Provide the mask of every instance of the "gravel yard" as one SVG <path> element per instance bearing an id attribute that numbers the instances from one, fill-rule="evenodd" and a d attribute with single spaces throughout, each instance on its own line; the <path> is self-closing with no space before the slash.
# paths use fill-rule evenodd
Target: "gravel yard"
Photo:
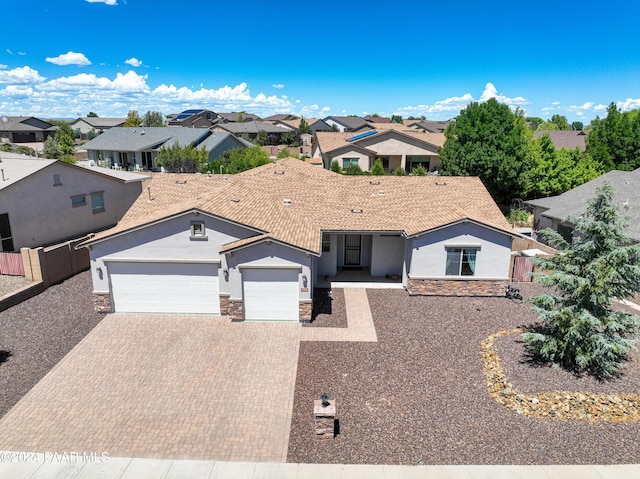
<path id="1" fill-rule="evenodd" d="M 30 284 L 30 281 L 21 276 L 0 275 L 0 297 L 4 296 Z"/>
<path id="2" fill-rule="evenodd" d="M 494 332 L 534 323 L 536 318 L 526 303 L 516 304 L 504 298 L 409 297 L 403 290 L 367 290 L 379 343 L 302 342 L 300 347 L 293 415 L 288 454 L 288 462 L 400 464 L 578 464 L 637 463 L 640 457 L 640 423 L 594 423 L 523 417 L 500 406 L 487 393 L 479 343 Z M 518 335 L 508 335 L 495 342 L 508 378 L 517 388 L 530 392 L 555 390 L 640 393 L 640 358 L 634 353 L 635 362 L 631 362 L 622 378 L 601 384 L 590 378 L 578 378 L 551 367 L 531 368 L 522 363 L 524 351 Z M 315 438 L 313 428 L 313 401 L 323 392 L 336 399 L 339 433 L 334 440 L 321 441 Z M 522 284 L 525 299 L 543 288 L 537 284 Z"/>
<path id="3" fill-rule="evenodd" d="M 322 327 L 345 328 L 348 326 L 346 313 L 344 293 L 344 289 L 334 289 L 332 292 L 332 299 L 329 295 L 330 289 L 326 288 L 316 288 L 313 295 L 312 314 L 312 318 L 310 323 L 302 323 L 306 327 Z"/>
<path id="4" fill-rule="evenodd" d="M 87 334 L 100 321 L 102 316 L 94 313 L 91 295 L 91 280 L 89 272 L 83 272 L 57 285 L 52 286 L 41 294 L 0 313 L 0 416 L 2 416 L 17 402 Z"/>

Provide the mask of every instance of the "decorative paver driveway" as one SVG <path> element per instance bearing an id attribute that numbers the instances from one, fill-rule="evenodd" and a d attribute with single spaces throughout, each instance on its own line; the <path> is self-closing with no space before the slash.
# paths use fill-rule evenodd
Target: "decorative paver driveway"
<path id="1" fill-rule="evenodd" d="M 111 456 L 205 459 L 241 461 L 286 462 L 301 326 L 297 323 L 290 324 L 261 322 L 231 323 L 228 319 L 210 316 L 114 314 L 108 316 L 46 376 L 0 421 L 0 450 L 76 452 L 106 452 Z"/>

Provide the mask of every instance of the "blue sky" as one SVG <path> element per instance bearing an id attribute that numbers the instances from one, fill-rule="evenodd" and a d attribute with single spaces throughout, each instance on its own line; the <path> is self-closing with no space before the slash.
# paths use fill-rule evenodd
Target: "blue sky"
<path id="1" fill-rule="evenodd" d="M 523 2 L 511 0 L 313 1 L 105 0 L 0 0 L 3 14 L 2 43 L 0 50 L 0 115 L 34 115 L 43 118 L 74 118 L 94 110 L 99 116 L 125 116 L 130 109 L 160 111 L 166 115 L 196 106 L 222 112 L 243 110 L 263 116 L 287 112 L 318 118 L 330 115 L 397 114 L 439 120 L 452 118 L 471 101 L 481 101 L 493 97 L 532 116 L 547 118 L 556 113 L 587 123 L 597 115 L 604 116 L 606 106 L 613 101 L 624 111 L 640 107 L 640 38 L 637 34 L 640 1 L 551 1 Z"/>

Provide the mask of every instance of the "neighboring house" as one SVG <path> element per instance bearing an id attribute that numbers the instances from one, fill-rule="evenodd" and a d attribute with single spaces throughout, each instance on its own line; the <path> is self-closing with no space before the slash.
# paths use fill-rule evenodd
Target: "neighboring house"
<path id="1" fill-rule="evenodd" d="M 620 209 L 622 216 L 628 217 L 629 224 L 624 233 L 634 242 L 640 242 L 640 168 L 630 172 L 614 170 L 562 194 L 557 196 L 525 201 L 527 205 L 533 209 L 534 215 L 534 229 L 538 231 L 549 227 L 561 234 L 567 241 L 571 241 L 574 231 L 574 225 L 566 221 L 568 217 L 579 217 L 586 212 L 588 201 L 595 197 L 597 189 L 606 184 L 611 185 L 615 190 L 614 202 Z"/>
<path id="2" fill-rule="evenodd" d="M 235 175 L 154 175 L 149 191 L 144 193 L 115 228 L 99 233 L 81 246 L 89 247 L 96 307 L 104 311 L 225 314 L 237 320 L 310 320 L 314 287 L 326 277 L 337 277 L 353 267 L 373 277 L 395 277 L 412 294 L 478 296 L 503 295 L 509 276 L 512 241 L 515 234 L 480 180 L 474 177 L 342 176 L 291 157 Z"/>
<path id="3" fill-rule="evenodd" d="M 54 137 L 58 127 L 52 124 L 34 117 L 18 116 L 3 116 L 0 120 L 0 134 L 3 141 L 14 143 L 43 142 L 49 137 Z"/>
<path id="4" fill-rule="evenodd" d="M 582 130 L 542 130 L 534 132 L 533 136 L 539 138 L 546 134 L 548 134 L 556 150 L 561 150 L 562 148 L 573 149 L 577 148 L 582 152 L 586 151 L 586 133 Z"/>
<path id="5" fill-rule="evenodd" d="M 202 109 L 189 109 L 191 110 L 186 110 L 178 114 L 171 114 L 166 117 L 167 122 L 167 126 L 174 127 L 203 128 L 208 128 L 216 124 L 221 118 L 213 111 Z"/>
<path id="6" fill-rule="evenodd" d="M 323 119 L 324 123 L 328 125 L 330 129 L 335 126 L 339 132 L 365 132 L 374 128 L 366 121 L 362 118 L 355 116 L 330 116 Z"/>
<path id="7" fill-rule="evenodd" d="M 391 123 L 391 119 L 387 117 L 373 116 L 369 115 L 363 118 L 366 122 L 370 123 L 379 124 L 386 124 Z"/>
<path id="8" fill-rule="evenodd" d="M 120 172 L 98 167 L 82 167 L 55 160 L 34 159 L 24 156 L 0 152 L 0 251 L 16 251 L 23 247 L 43 246 L 104 229 L 117 223 L 141 193 L 143 181 L 149 177 L 134 173 Z"/>
<path id="9" fill-rule="evenodd" d="M 251 139 L 256 139 L 260 131 L 265 131 L 268 136 L 270 144 L 276 144 L 280 143 L 281 135 L 284 133 L 293 131 L 289 126 L 285 127 L 259 121 L 252 120 L 252 121 L 239 122 L 221 123 L 217 124 L 213 129 L 215 131 L 227 131 L 239 137 Z"/>
<path id="10" fill-rule="evenodd" d="M 254 114 L 243 112 L 233 112 L 231 113 L 218 113 L 218 117 L 220 118 L 220 123 L 236 123 L 240 122 L 261 121 L 261 118 Z"/>
<path id="11" fill-rule="evenodd" d="M 125 118 L 113 118 L 91 117 L 80 117 L 70 124 L 73 130 L 79 130 L 82 138 L 86 139 L 89 132 L 92 131 L 97 135 L 105 132 L 105 131 L 115 127 L 122 127 L 127 119 Z"/>
<path id="12" fill-rule="evenodd" d="M 300 120 L 300 117 L 292 114 L 276 114 L 262 119 L 266 122 L 283 121 Z"/>
<path id="13" fill-rule="evenodd" d="M 87 151 L 89 161 L 98 164 L 106 163 L 106 166 L 135 170 L 157 170 L 156 158 L 162 147 L 169 147 L 175 144 L 183 146 L 192 145 L 198 149 L 204 147 L 209 154 L 208 161 L 214 161 L 222 156 L 228 150 L 253 146 L 229 133 L 215 133 L 205 128 L 137 127 L 139 128 L 113 128 L 83 145 Z"/>
<path id="14" fill-rule="evenodd" d="M 447 121 L 438 121 L 416 120 L 410 121 L 405 121 L 406 126 L 413 129 L 429 133 L 443 133 L 446 128 L 451 122 L 451 120 Z"/>
<path id="15" fill-rule="evenodd" d="M 363 170 L 369 172 L 376 158 L 381 158 L 386 171 L 392 171 L 398 168 L 403 168 L 408 173 L 420 164 L 428 170 L 434 172 L 440 170 L 440 160 L 438 149 L 444 144 L 445 138 L 443 134 L 433 134 L 414 132 L 403 132 L 390 129 L 381 131 L 373 130 L 363 133 L 351 133 L 317 132 L 312 157 L 322 158 L 324 167 L 329 169 L 333 161 L 337 161 L 342 168 L 346 168 L 355 163 Z"/>

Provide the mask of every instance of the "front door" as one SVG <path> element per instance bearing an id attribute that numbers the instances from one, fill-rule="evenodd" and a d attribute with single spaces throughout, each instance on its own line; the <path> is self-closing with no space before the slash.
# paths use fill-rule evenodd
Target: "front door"
<path id="1" fill-rule="evenodd" d="M 360 266 L 361 262 L 361 235 L 347 234 L 345 236 L 344 265 L 345 266 Z"/>

